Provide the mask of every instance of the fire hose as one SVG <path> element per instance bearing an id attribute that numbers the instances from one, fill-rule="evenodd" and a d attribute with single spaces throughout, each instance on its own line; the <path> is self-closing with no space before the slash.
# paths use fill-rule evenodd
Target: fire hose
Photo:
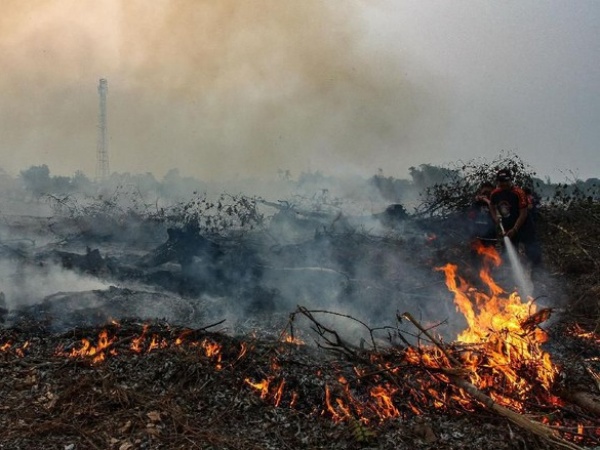
<path id="1" fill-rule="evenodd" d="M 498 224 L 502 233 L 503 236 L 506 236 L 506 233 L 503 225 L 502 218 L 499 214 L 498 219 Z"/>

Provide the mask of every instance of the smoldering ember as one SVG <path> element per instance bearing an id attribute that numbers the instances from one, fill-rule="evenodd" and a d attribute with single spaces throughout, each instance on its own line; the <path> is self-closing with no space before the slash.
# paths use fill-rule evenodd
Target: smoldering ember
<path id="1" fill-rule="evenodd" d="M 600 438 L 600 192 L 595 179 L 558 184 L 542 181 L 515 155 L 501 155 L 495 161 L 462 163 L 454 167 L 419 166 L 411 169 L 409 181 L 378 173 L 369 179 L 341 179 L 314 172 L 297 176 L 283 170 L 270 184 L 208 184 L 171 172 L 160 182 L 150 175 L 118 175 L 94 182 L 79 174 L 73 177 L 52 176 L 47 166 L 33 166 L 15 177 L 2 173 L 0 340 L 0 448 L 7 449 L 427 449 L 599 448 Z M 512 170 L 516 183 L 533 189 L 532 214 L 542 252 L 542 267 L 532 271 L 527 256 L 519 254 L 523 283 L 505 254 L 503 238 L 475 235 L 470 206 L 481 183 L 506 166 Z"/>

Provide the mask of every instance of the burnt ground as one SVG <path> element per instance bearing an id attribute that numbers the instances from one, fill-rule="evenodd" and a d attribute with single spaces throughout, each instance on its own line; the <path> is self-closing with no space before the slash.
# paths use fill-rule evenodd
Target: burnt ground
<path id="1" fill-rule="evenodd" d="M 458 405 L 449 401 L 442 409 L 421 396 L 425 386 L 451 392 L 443 383 L 432 384 L 427 372 L 416 367 L 397 376 L 402 395 L 396 397 L 397 417 L 380 421 L 366 391 L 371 381 L 367 378 L 353 386 L 353 397 L 364 401 L 363 417 L 369 422 L 336 421 L 326 407 L 326 385 L 339 395 L 343 386 L 336 381 L 342 373 L 351 380 L 355 362 L 305 345 L 289 344 L 259 336 L 235 338 L 219 332 L 178 328 L 165 323 L 141 323 L 127 321 L 105 327 L 113 343 L 106 352 L 106 361 L 93 363 L 91 357 L 72 358 L 66 355 L 81 347 L 82 338 L 97 343 L 100 327 L 78 328 L 59 334 L 50 334 L 38 328 L 14 328 L 2 330 L 1 342 L 11 342 L 11 348 L 1 354 L 0 369 L 2 382 L 1 447 L 13 449 L 116 448 L 197 448 L 210 449 L 299 448 L 384 448 L 560 448 L 519 428 L 475 402 Z M 597 445 L 594 416 L 570 404 L 562 408 L 531 405 L 536 414 L 561 423 L 564 429 L 579 423 L 585 424 L 586 442 L 563 432 L 566 437 L 581 443 Z M 272 385 L 265 397 L 245 381 L 256 381 L 272 376 Z M 222 350 L 213 355 L 203 346 L 206 342 L 218 344 Z M 273 396 L 283 379 L 285 386 L 277 407 Z M 132 337 L 145 336 L 136 350 L 132 350 Z M 416 415 L 412 409 L 417 404 L 423 413 Z M 184 342 L 176 345 L 176 338 L 182 336 Z"/>
<path id="2" fill-rule="evenodd" d="M 97 223 L 69 218 L 20 217 L 5 221 L 5 240 L 1 249 L 5 284 L 0 340 L 1 418 L 0 449 L 151 448 L 253 449 L 258 448 L 555 448 L 559 446 L 518 427 L 477 402 L 433 406 L 422 382 L 433 377 L 421 367 L 395 380 L 402 392 L 395 397 L 396 417 L 380 420 L 371 409 L 362 416 L 354 410 L 354 420 L 336 420 L 326 406 L 326 386 L 344 389 L 337 381 L 341 373 L 356 382 L 353 355 L 319 349 L 323 341 L 305 324 L 295 324 L 297 334 L 304 333 L 305 346 L 282 344 L 278 337 L 290 329 L 289 314 L 299 306 L 343 313 L 376 327 L 391 327 L 374 333 L 382 348 L 398 348 L 415 343 L 416 329 L 396 320 L 396 312 L 408 312 L 449 339 L 465 325 L 455 311 L 441 274 L 433 269 L 447 262 L 457 263 L 476 287 L 478 281 L 471 256 L 460 230 L 430 222 L 399 221 L 381 228 L 370 222 L 343 221 L 337 216 L 282 216 L 260 229 L 212 233 L 161 222 Z M 564 232 L 559 244 L 572 249 L 571 257 L 556 250 L 557 243 L 547 241 L 548 268 L 536 284 L 540 304 L 556 308 L 553 318 L 546 326 L 552 339 L 546 346 L 561 369 L 555 395 L 578 391 L 597 399 L 600 387 L 594 375 L 600 373 L 594 291 L 598 286 L 594 264 L 576 264 L 578 248 Z M 557 426 L 562 439 L 588 447 L 600 446 L 597 414 L 570 400 L 563 405 L 529 404 L 529 415 Z M 80 349 L 85 338 L 95 345 L 104 327 L 114 340 L 104 352 L 107 361 L 95 363 L 88 357 L 68 357 L 69 351 Z M 366 331 L 349 318 L 330 323 L 346 341 L 362 347 Z M 256 381 L 274 376 L 269 392 L 261 396 L 245 379 Z M 198 347 L 208 339 L 221 345 L 220 361 Z M 354 397 L 368 405 L 368 380 L 355 387 Z M 145 335 L 141 352 L 131 351 L 131 341 Z M 274 390 L 284 379 L 286 386 L 276 407 Z M 498 268 L 497 279 L 510 284 L 508 271 Z M 174 340 L 183 333 L 187 336 L 186 345 L 175 345 Z M 150 349 L 151 334 L 164 345 Z M 453 390 L 442 382 L 435 389 Z M 413 410 L 417 399 L 421 400 L 418 414 Z M 552 263 L 558 251 L 560 264 Z M 241 357 L 243 344 L 250 349 Z M 576 435 L 577 423 L 585 427 Z M 399 334 L 409 341 L 397 342 Z"/>

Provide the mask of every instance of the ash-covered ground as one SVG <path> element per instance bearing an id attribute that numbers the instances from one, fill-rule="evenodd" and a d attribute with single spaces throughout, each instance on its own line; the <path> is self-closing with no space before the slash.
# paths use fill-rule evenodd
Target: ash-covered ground
<path id="1" fill-rule="evenodd" d="M 164 319 L 181 326 L 198 326 L 224 318 L 230 332 L 246 331 L 255 322 L 265 329 L 271 319 L 278 322 L 299 305 L 348 314 L 374 326 L 395 324 L 397 312 L 407 311 L 433 324 L 455 316 L 451 298 L 444 285 L 442 274 L 434 270 L 436 265 L 447 262 L 445 258 L 464 258 L 468 251 L 469 240 L 458 230 L 446 230 L 411 219 L 401 205 L 381 206 L 373 213 L 360 210 L 355 202 L 325 197 L 266 201 L 257 197 L 197 194 L 189 200 L 142 213 L 131 208 L 125 195 L 109 199 L 70 196 L 65 198 L 48 197 L 30 201 L 30 214 L 4 214 L 0 265 L 5 312 L 2 316 L 7 327 L 25 320 L 35 320 L 54 330 L 81 325 L 92 325 L 123 318 Z"/>
<path id="2" fill-rule="evenodd" d="M 440 267 L 451 261 L 473 290 L 484 289 L 478 271 L 481 261 L 472 254 L 468 229 L 459 219 L 442 220 L 409 215 L 402 205 L 379 203 L 375 206 L 321 192 L 317 195 L 274 199 L 238 194 L 196 194 L 176 203 L 152 203 L 116 190 L 111 196 L 46 196 L 18 203 L 20 211 L 3 209 L 0 253 L 2 342 L 6 347 L 0 367 L 4 381 L 1 387 L 11 405 L 3 424 L 13 430 L 1 444 L 19 448 L 369 448 L 475 448 L 498 448 L 498 440 L 509 433 L 502 448 L 555 447 L 525 431 L 514 431 L 508 423 L 477 406 L 462 411 L 434 409 L 421 418 L 411 415 L 408 403 L 401 418 L 367 426 L 356 421 L 332 422 L 327 412 L 326 388 L 344 371 L 366 390 L 346 353 L 333 357 L 322 349 L 324 329 L 333 330 L 342 348 L 359 352 L 419 345 L 424 335 L 403 317 L 406 312 L 449 344 L 465 326 L 465 319 L 457 312 Z M 221 370 L 207 354 L 197 359 L 195 347 L 179 351 L 171 345 L 145 356 L 131 355 L 130 342 L 145 333 L 142 324 L 156 324 L 156 334 L 174 340 L 176 331 L 209 330 L 238 353 L 243 341 L 260 350 L 245 356 L 239 370 L 237 355 L 227 370 Z M 593 397 L 596 389 L 581 363 L 583 347 L 587 365 L 596 343 L 565 341 L 566 325 L 560 322 L 550 347 L 561 359 L 571 362 L 562 375 Z M 302 409 L 289 408 L 295 400 L 288 395 L 283 409 L 252 392 L 246 375 L 257 381 L 271 372 L 273 363 L 287 374 L 286 381 L 304 392 Z M 115 356 L 98 366 L 66 356 L 84 337 L 94 343 L 101 329 L 112 326 Z M 566 305 L 564 280 L 549 271 L 535 284 L 538 306 L 559 309 Z M 559 413 L 569 428 L 560 432 L 573 442 L 577 419 L 581 418 L 586 443 L 597 442 L 593 414 L 571 405 Z M 282 335 L 292 333 L 309 344 L 298 353 L 288 354 L 279 347 Z M 515 287 L 510 269 L 504 265 L 493 270 L 494 279 L 510 293 Z M 406 390 L 429 370 L 417 367 L 417 375 L 394 379 Z M 319 323 L 299 319 L 298 311 L 317 312 Z M 547 405 L 537 405 L 535 411 L 553 416 Z"/>

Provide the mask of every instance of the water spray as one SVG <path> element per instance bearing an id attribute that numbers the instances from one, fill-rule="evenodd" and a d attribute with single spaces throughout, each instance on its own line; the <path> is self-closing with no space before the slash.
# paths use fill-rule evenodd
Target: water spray
<path id="1" fill-rule="evenodd" d="M 503 237 L 504 243 L 509 259 L 514 280 L 517 284 L 517 288 L 522 299 L 526 299 L 532 295 L 532 290 L 531 283 L 528 283 L 525 276 L 525 271 L 521 262 L 516 248 L 509 237 L 506 234 L 505 228 L 504 228 L 501 216 L 499 216 L 498 221 Z"/>

